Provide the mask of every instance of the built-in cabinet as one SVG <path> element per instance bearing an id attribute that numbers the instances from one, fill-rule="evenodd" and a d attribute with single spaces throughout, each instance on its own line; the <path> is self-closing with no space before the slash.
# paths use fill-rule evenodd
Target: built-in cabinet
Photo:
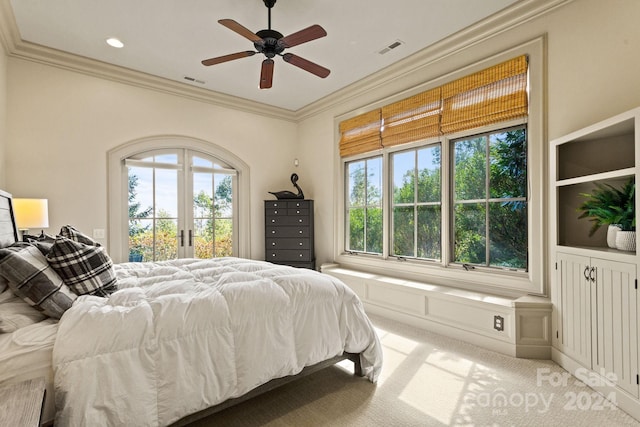
<path id="1" fill-rule="evenodd" d="M 582 369 L 601 381 L 594 385 L 606 385 L 601 389 L 607 397 L 614 396 L 618 404 L 638 419 L 640 415 L 640 366 L 638 340 L 639 326 L 637 276 L 639 260 L 636 251 L 625 251 L 609 247 L 607 243 L 607 227 L 603 227 L 590 237 L 589 230 L 592 224 L 587 218 L 580 219 L 578 208 L 584 200 L 583 194 L 592 192 L 598 183 L 619 188 L 630 179 L 635 179 L 638 172 L 638 144 L 640 140 L 640 107 L 552 141 L 550 153 L 550 192 L 551 214 L 550 228 L 552 265 L 555 269 L 551 282 L 553 359 L 573 374 Z M 636 212 L 639 203 L 636 197 Z"/>

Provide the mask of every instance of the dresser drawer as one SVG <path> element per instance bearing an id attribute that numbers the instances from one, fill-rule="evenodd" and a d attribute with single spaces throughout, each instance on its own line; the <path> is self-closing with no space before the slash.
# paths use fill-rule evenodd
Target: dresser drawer
<path id="1" fill-rule="evenodd" d="M 310 218 L 306 217 L 298 216 L 270 216 L 266 218 L 267 225 L 271 225 L 275 226 L 280 225 L 285 226 L 306 225 L 310 223 Z"/>
<path id="2" fill-rule="evenodd" d="M 309 209 L 300 208 L 296 208 L 294 209 L 290 208 L 288 209 L 287 210 L 287 215 L 292 216 L 303 216 L 308 217 L 309 215 Z"/>
<path id="3" fill-rule="evenodd" d="M 311 205 L 311 201 L 307 200 L 291 200 L 287 201 L 287 208 L 292 209 L 301 208 L 306 209 L 310 209 Z"/>
<path id="4" fill-rule="evenodd" d="M 266 238 L 281 237 L 287 237 L 291 238 L 298 237 L 310 237 L 310 231 L 309 227 L 271 227 L 267 226 L 266 229 Z"/>
<path id="5" fill-rule="evenodd" d="M 266 247 L 269 249 L 310 249 L 310 239 L 308 238 L 267 238 L 266 241 Z"/>
<path id="6" fill-rule="evenodd" d="M 309 250 L 271 250 L 267 252 L 266 260 L 268 261 L 272 260 L 277 261 L 311 261 L 311 255 Z"/>
<path id="7" fill-rule="evenodd" d="M 289 215 L 289 211 L 287 208 L 283 207 L 267 207 L 265 210 L 265 214 L 267 217 L 272 216 L 284 216 Z"/>
<path id="8" fill-rule="evenodd" d="M 265 209 L 285 209 L 289 206 L 287 206 L 287 201 L 282 201 L 279 200 L 275 201 L 265 201 Z"/>

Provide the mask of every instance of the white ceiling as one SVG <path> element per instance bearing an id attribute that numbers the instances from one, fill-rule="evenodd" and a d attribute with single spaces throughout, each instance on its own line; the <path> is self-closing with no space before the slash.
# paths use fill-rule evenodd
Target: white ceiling
<path id="1" fill-rule="evenodd" d="M 272 28 L 286 36 L 314 24 L 320 24 L 329 34 L 324 37 L 286 50 L 330 69 L 332 73 L 324 80 L 276 57 L 272 89 L 260 89 L 258 85 L 263 55 L 257 55 L 207 67 L 203 66 L 200 60 L 253 49 L 252 42 L 216 22 L 223 18 L 232 19 L 254 32 L 267 28 L 267 9 L 261 0 L 10 0 L 21 40 L 215 91 L 295 111 L 394 63 L 521 0 L 364 0 L 278 0 L 272 11 Z M 105 39 L 115 36 L 124 42 L 124 48 L 116 49 L 107 45 Z M 402 45 L 382 55 L 378 51 L 399 40 Z M 204 83 L 186 81 L 186 76 Z"/>

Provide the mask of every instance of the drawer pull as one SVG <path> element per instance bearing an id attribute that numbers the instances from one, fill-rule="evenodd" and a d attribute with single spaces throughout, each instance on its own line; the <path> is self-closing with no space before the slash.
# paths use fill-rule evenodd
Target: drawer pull
<path id="1" fill-rule="evenodd" d="M 275 209 L 274 214 L 278 214 L 278 211 L 276 210 Z"/>
<path id="2" fill-rule="evenodd" d="M 299 257 L 303 257 L 303 254 L 299 254 Z"/>
<path id="3" fill-rule="evenodd" d="M 303 242 L 301 242 L 300 241 L 299 246 L 303 246 Z"/>
<path id="4" fill-rule="evenodd" d="M 299 219 L 299 223 L 303 223 L 303 219 Z"/>
<path id="5" fill-rule="evenodd" d="M 274 223 L 276 222 L 275 219 L 272 219 L 271 222 Z"/>
<path id="6" fill-rule="evenodd" d="M 274 230 L 271 231 L 272 234 L 276 234 L 276 231 Z"/>
<path id="7" fill-rule="evenodd" d="M 300 214 L 300 211 L 298 210 L 295 212 L 298 214 Z"/>
<path id="8" fill-rule="evenodd" d="M 273 252 L 272 257 L 275 257 L 277 255 L 274 253 Z"/>
<path id="9" fill-rule="evenodd" d="M 272 246 L 276 246 L 276 243 L 274 242 L 272 242 Z"/>
<path id="10" fill-rule="evenodd" d="M 303 234 L 303 231 L 301 230 L 300 229 L 299 234 Z"/>

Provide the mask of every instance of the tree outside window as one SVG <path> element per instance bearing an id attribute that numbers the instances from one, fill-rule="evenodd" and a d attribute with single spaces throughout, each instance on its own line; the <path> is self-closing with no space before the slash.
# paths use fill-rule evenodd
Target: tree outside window
<path id="1" fill-rule="evenodd" d="M 381 254 L 383 246 L 383 224 L 382 189 L 382 156 L 350 162 L 346 164 L 346 172 L 348 177 L 347 216 L 347 241 L 346 247 L 348 251 Z"/>
<path id="2" fill-rule="evenodd" d="M 393 222 L 392 255 L 400 257 L 411 257 L 437 260 L 441 260 L 441 149 L 440 144 L 429 146 L 414 150 L 400 152 L 392 154 L 393 176 Z"/>
<path id="3" fill-rule="evenodd" d="M 453 219 L 454 229 L 453 262 L 513 269 L 527 269 L 528 228 L 527 223 L 527 142 L 525 126 L 458 140 L 453 143 Z"/>

